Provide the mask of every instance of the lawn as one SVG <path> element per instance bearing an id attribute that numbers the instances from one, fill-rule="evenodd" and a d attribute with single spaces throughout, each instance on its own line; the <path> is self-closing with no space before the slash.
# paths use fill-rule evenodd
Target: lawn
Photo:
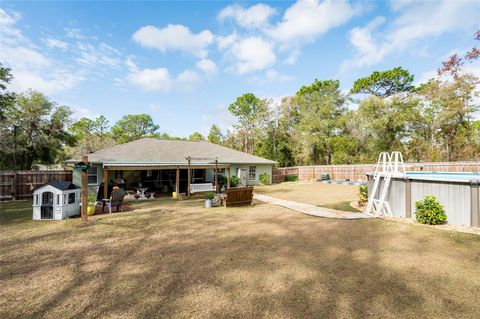
<path id="1" fill-rule="evenodd" d="M 358 186 L 335 184 L 327 184 L 316 182 L 292 182 L 286 183 L 258 186 L 254 187 L 256 193 L 267 195 L 287 200 L 297 201 L 314 205 L 338 210 L 358 212 L 358 211 L 350 206 L 350 202 L 358 200 Z"/>
<path id="2" fill-rule="evenodd" d="M 203 209 L 201 200 L 179 201 L 165 199 L 160 201 L 136 203 L 132 212 L 95 216 L 84 226 L 79 219 L 55 222 L 25 220 L 31 208 L 26 204 L 0 205 L 2 223 L 0 227 L 0 318 L 52 318 L 91 317 L 114 318 L 166 317 L 189 318 L 294 318 L 317 317 L 362 318 L 430 318 L 434 317 L 477 318 L 480 313 L 480 236 L 436 230 L 419 226 L 376 219 L 348 221 L 312 217 L 279 207 L 259 203 L 251 207 Z"/>

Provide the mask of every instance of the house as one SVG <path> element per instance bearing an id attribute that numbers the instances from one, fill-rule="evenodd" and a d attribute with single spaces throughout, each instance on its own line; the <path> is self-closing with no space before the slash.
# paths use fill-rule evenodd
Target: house
<path id="1" fill-rule="evenodd" d="M 60 220 L 80 214 L 80 188 L 75 186 L 72 182 L 60 181 L 53 181 L 38 187 L 33 192 L 33 220 Z"/>
<path id="2" fill-rule="evenodd" d="M 96 191 L 102 182 L 112 181 L 120 181 L 125 184 L 125 190 L 143 189 L 148 188 L 148 192 L 158 194 L 189 193 L 191 184 L 206 183 L 212 183 L 215 179 L 215 168 L 228 179 L 232 176 L 239 176 L 241 185 L 255 185 L 259 183 L 259 176 L 264 173 L 268 174 L 271 183 L 272 169 L 276 162 L 205 141 L 164 140 L 152 138 L 144 138 L 88 154 L 88 159 L 91 166 L 88 170 L 88 183 L 89 191 Z M 81 185 L 81 170 L 73 170 L 73 181 L 75 185 Z M 71 159 L 66 163 L 76 163 L 81 159 Z"/>

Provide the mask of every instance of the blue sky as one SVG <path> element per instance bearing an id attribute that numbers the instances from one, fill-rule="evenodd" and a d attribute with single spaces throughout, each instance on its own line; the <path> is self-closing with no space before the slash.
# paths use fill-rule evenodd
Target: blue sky
<path id="1" fill-rule="evenodd" d="M 206 135 L 213 122 L 225 130 L 235 122 L 226 109 L 242 93 L 251 92 L 262 98 L 278 99 L 296 92 L 301 85 L 309 84 L 316 79 L 340 79 L 343 90 L 347 91 L 355 79 L 367 75 L 373 71 L 402 66 L 414 73 L 418 82 L 431 78 L 442 61 L 454 52 L 462 53 L 474 45 L 473 34 L 480 26 L 480 1 L 399 1 L 389 2 L 313 1 L 290 2 L 179 2 L 69 2 L 0 2 L 0 62 L 12 68 L 15 78 L 10 89 L 20 92 L 31 88 L 43 92 L 58 103 L 70 106 L 75 111 L 75 117 L 105 115 L 112 123 L 127 114 L 150 113 L 162 132 L 178 136 L 187 136 L 195 130 Z M 470 72 L 480 75 L 479 63 L 468 66 Z"/>

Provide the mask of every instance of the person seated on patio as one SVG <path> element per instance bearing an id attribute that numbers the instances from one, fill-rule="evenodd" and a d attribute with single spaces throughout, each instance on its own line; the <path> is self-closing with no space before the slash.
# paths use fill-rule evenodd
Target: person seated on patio
<path id="1" fill-rule="evenodd" d="M 102 213 L 106 203 L 106 205 L 109 209 L 110 214 L 111 212 L 111 208 L 112 206 L 116 207 L 116 212 L 121 211 L 121 205 L 123 204 L 123 200 L 126 194 L 124 189 L 114 185 L 111 195 L 110 199 L 108 201 L 104 201 L 104 203 L 102 207 Z"/>

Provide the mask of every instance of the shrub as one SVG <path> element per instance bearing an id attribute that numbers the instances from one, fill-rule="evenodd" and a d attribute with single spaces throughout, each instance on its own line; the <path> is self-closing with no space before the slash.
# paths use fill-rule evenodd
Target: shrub
<path id="1" fill-rule="evenodd" d="M 428 195 L 423 198 L 423 200 L 415 202 L 415 206 L 416 210 L 415 212 L 416 216 L 416 220 L 421 223 L 427 224 L 434 225 L 442 224 L 446 222 L 447 218 L 444 208 L 438 201 L 434 196 Z"/>
<path id="2" fill-rule="evenodd" d="M 238 187 L 238 186 L 240 183 L 240 178 L 237 176 L 232 176 L 230 179 L 230 187 Z"/>
<path id="3" fill-rule="evenodd" d="M 208 200 L 212 200 L 214 198 L 214 194 L 212 192 L 209 192 L 205 193 L 205 199 Z"/>
<path id="4" fill-rule="evenodd" d="M 87 201 L 89 206 L 95 206 L 97 202 L 97 197 L 95 193 L 91 192 L 88 195 L 88 197 Z"/>
<path id="5" fill-rule="evenodd" d="M 270 182 L 270 175 L 267 173 L 262 173 L 264 174 L 260 174 L 259 179 L 259 181 L 263 184 L 269 184 Z"/>
<path id="6" fill-rule="evenodd" d="M 218 181 L 218 183 L 220 187 L 220 189 L 223 189 L 224 185 L 225 186 L 227 182 L 227 177 L 223 175 L 218 175 L 217 179 Z"/>
<path id="7" fill-rule="evenodd" d="M 285 181 L 288 182 L 294 182 L 298 181 L 298 176 L 294 176 L 292 175 L 288 176 L 288 175 L 286 176 L 285 177 Z"/>
<path id="8" fill-rule="evenodd" d="M 360 185 L 358 194 L 359 198 L 358 202 L 359 206 L 364 206 L 368 201 L 368 186 L 366 185 Z"/>

